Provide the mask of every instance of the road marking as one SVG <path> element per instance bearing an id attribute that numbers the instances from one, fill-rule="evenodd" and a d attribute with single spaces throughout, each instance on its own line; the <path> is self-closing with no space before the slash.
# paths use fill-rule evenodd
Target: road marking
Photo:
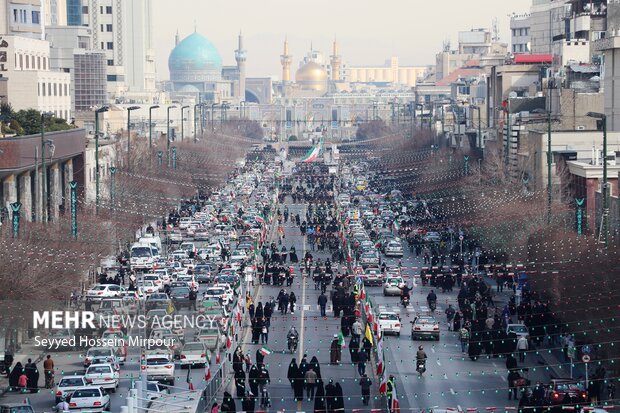
<path id="1" fill-rule="evenodd" d="M 452 395 L 456 395 L 456 393 L 453 388 L 450 388 L 450 391 Z"/>
<path id="2" fill-rule="evenodd" d="M 461 406 L 459 405 L 457 405 L 457 408 L 459 412 L 462 412 L 463 410 Z"/>
<path id="3" fill-rule="evenodd" d="M 436 352 L 434 348 L 435 347 L 431 347 L 431 348 L 432 353 L 435 353 Z"/>
<path id="4" fill-rule="evenodd" d="M 501 377 L 503 381 L 507 382 L 507 378 L 506 377 L 502 375 Z"/>
<path id="5" fill-rule="evenodd" d="M 439 360 L 439 358 L 436 362 L 438 366 L 441 366 L 441 364 Z"/>
<path id="6" fill-rule="evenodd" d="M 303 355 L 304 331 L 305 318 L 306 304 L 305 305 L 306 297 L 306 287 L 307 283 L 302 281 L 302 306 L 301 323 L 300 328 L 301 332 L 300 335 L 299 352 L 298 359 L 301 360 Z M 304 236 L 303 247 L 304 254 L 305 254 L 306 244 L 306 239 Z M 299 410 L 300 405 L 297 409 Z"/>

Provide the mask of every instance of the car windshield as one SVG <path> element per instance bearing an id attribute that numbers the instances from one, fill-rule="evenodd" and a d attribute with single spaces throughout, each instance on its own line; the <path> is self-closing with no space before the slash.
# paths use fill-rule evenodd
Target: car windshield
<path id="1" fill-rule="evenodd" d="M 89 367 L 86 374 L 101 374 L 110 373 L 111 371 L 110 366 L 92 366 L 90 367 Z"/>
<path id="2" fill-rule="evenodd" d="M 380 320 L 398 320 L 398 316 L 395 314 L 380 314 L 379 317 Z"/>
<path id="3" fill-rule="evenodd" d="M 170 296 L 184 296 L 188 295 L 190 291 L 189 288 L 186 288 L 180 287 L 178 288 L 173 288 L 170 292 Z"/>
<path id="4" fill-rule="evenodd" d="M 138 258 L 151 257 L 151 253 L 152 251 L 150 247 L 133 247 L 131 251 L 131 256 L 134 257 Z"/>
<path id="5" fill-rule="evenodd" d="M 92 290 L 97 291 L 101 291 L 106 289 L 106 286 L 101 285 L 97 285 L 93 287 Z"/>
<path id="6" fill-rule="evenodd" d="M 418 318 L 420 319 L 416 320 L 416 323 L 423 324 L 434 324 L 436 323 L 434 319 L 428 318 Z"/>
<path id="7" fill-rule="evenodd" d="M 527 327 L 522 325 L 514 325 L 516 326 L 511 326 L 511 330 L 517 333 L 527 333 L 528 331 Z"/>
<path id="8" fill-rule="evenodd" d="M 206 294 L 214 296 L 222 295 L 226 292 L 222 289 L 209 289 L 211 290 L 207 290 Z"/>
<path id="9" fill-rule="evenodd" d="M 200 343 L 188 343 L 183 347 L 183 351 L 202 351 L 204 350 L 204 346 Z"/>
<path id="10" fill-rule="evenodd" d="M 582 384 L 578 383 L 557 383 L 556 386 L 556 391 L 561 392 L 570 391 L 574 392 L 575 391 L 584 391 L 584 387 Z"/>
<path id="11" fill-rule="evenodd" d="M 111 356 L 112 354 L 112 350 L 110 349 L 91 349 L 88 351 L 88 355 L 92 357 L 102 357 Z"/>
<path id="12" fill-rule="evenodd" d="M 99 397 L 101 396 L 100 391 L 98 388 L 94 388 L 90 389 L 81 389 L 74 391 L 71 397 L 74 398 L 82 398 Z"/>
<path id="13" fill-rule="evenodd" d="M 84 384 L 83 379 L 81 378 L 64 378 L 59 382 L 59 387 L 68 387 L 83 386 Z"/>

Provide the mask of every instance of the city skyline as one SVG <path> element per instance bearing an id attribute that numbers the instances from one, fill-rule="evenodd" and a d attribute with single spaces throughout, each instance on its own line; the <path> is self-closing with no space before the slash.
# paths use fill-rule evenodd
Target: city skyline
<path id="1" fill-rule="evenodd" d="M 473 0 L 466 3 L 450 0 L 450 16 L 442 16 L 444 29 L 437 25 L 437 18 L 433 17 L 435 10 L 417 10 L 418 6 L 411 4 L 398 5 L 400 11 L 378 22 L 374 8 L 350 10 L 353 2 L 345 1 L 334 4 L 324 0 L 315 0 L 313 8 L 303 10 L 304 16 L 291 15 L 285 8 L 286 4 L 280 0 L 267 0 L 263 2 L 246 4 L 242 15 L 232 18 L 239 5 L 218 4 L 215 10 L 209 3 L 197 3 L 193 0 L 182 0 L 178 3 L 154 2 L 153 24 L 156 49 L 157 79 L 168 80 L 168 57 L 174 46 L 174 38 L 178 29 L 181 40 L 196 30 L 211 40 L 221 54 L 225 65 L 235 65 L 234 52 L 237 45 L 237 35 L 242 31 L 247 52 L 247 75 L 253 77 L 275 76 L 279 79 L 281 71 L 280 58 L 284 36 L 288 37 L 294 70 L 310 49 L 310 45 L 329 56 L 334 38 L 338 40 L 343 61 L 350 66 L 382 63 L 392 56 L 399 56 L 401 65 L 435 65 L 435 53 L 441 51 L 444 40 L 450 40 L 452 47 L 456 46 L 457 32 L 478 28 L 491 29 L 493 18 L 498 18 L 500 41 L 510 44 L 509 29 L 509 14 L 528 12 L 532 0 L 518 0 L 500 3 L 488 0 Z M 413 39 L 422 37 L 425 41 L 414 44 L 402 41 L 409 33 Z M 190 11 L 196 15 L 209 17 L 188 21 L 184 14 Z M 354 11 L 356 18 L 349 24 L 343 22 L 343 18 Z M 407 16 L 417 13 L 413 27 L 407 25 Z M 471 10 L 481 11 L 464 22 L 459 16 L 471 15 Z M 365 29 L 374 23 L 374 28 Z M 328 16 L 324 10 L 331 10 Z M 165 19 L 166 25 L 160 24 Z"/>

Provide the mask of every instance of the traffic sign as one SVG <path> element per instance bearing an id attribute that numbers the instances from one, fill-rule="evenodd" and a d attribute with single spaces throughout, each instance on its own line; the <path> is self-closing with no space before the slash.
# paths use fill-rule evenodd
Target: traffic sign
<path id="1" fill-rule="evenodd" d="M 585 354 L 583 355 L 582 356 L 582 361 L 585 363 L 589 363 L 591 359 L 591 357 L 589 355 Z"/>
<path id="2" fill-rule="evenodd" d="M 582 354 L 587 354 L 587 355 L 591 354 L 592 350 L 592 347 L 589 345 L 583 345 L 581 350 Z"/>
<path id="3" fill-rule="evenodd" d="M 460 241 L 463 241 L 464 237 L 463 235 L 460 235 L 459 238 Z"/>

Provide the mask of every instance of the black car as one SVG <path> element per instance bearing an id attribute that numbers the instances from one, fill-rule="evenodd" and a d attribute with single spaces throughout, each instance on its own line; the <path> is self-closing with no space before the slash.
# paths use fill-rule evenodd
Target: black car
<path id="1" fill-rule="evenodd" d="M 211 266 L 206 264 L 198 264 L 194 269 L 194 274 L 196 282 L 201 283 L 209 283 L 213 281 Z"/>
<path id="2" fill-rule="evenodd" d="M 192 304 L 190 300 L 190 287 L 177 287 L 170 290 L 170 297 L 176 308 L 180 308 L 184 307 L 190 309 Z"/>
<path id="3" fill-rule="evenodd" d="M 168 307 L 170 300 L 168 296 L 164 293 L 157 293 L 149 295 L 145 302 L 145 309 L 147 312 L 152 309 L 165 309 Z"/>

